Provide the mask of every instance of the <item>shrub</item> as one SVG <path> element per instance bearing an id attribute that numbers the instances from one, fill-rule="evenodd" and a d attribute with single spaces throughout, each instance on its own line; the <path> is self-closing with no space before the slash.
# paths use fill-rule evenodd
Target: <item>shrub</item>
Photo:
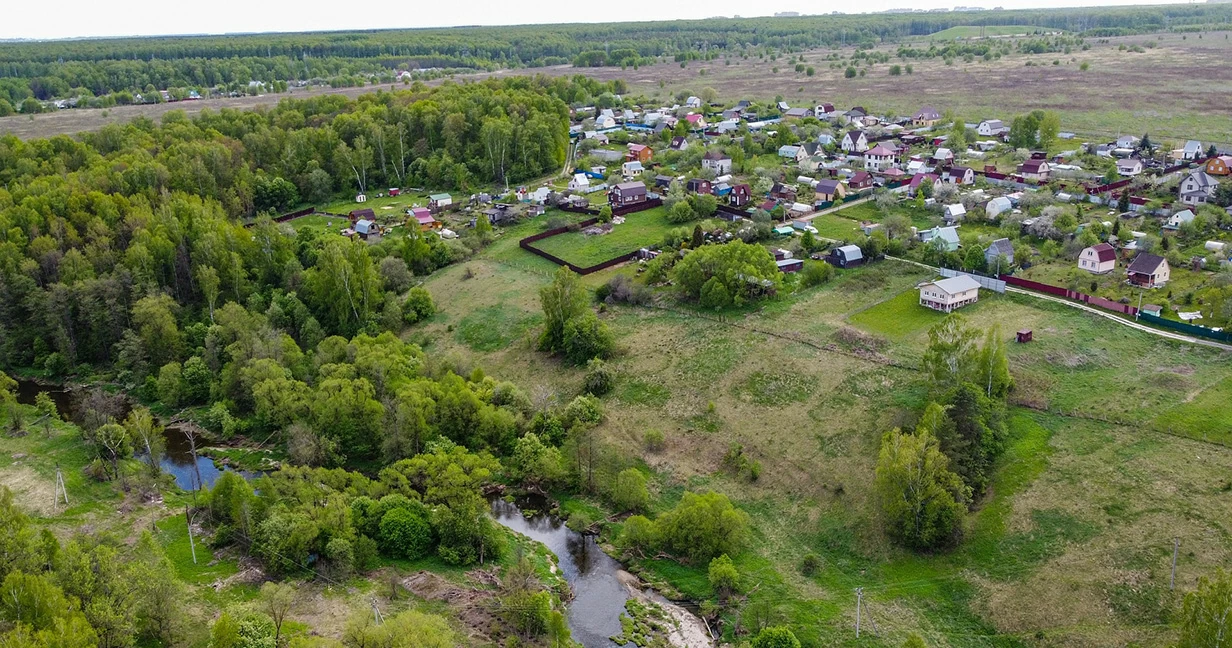
<path id="1" fill-rule="evenodd" d="M 418 286 L 410 289 L 406 299 L 403 304 L 403 319 L 410 325 L 432 316 L 435 312 L 434 302 L 428 290 L 422 287 Z"/>
<path id="2" fill-rule="evenodd" d="M 821 559 L 815 554 L 810 553 L 802 560 L 800 568 L 801 574 L 807 577 L 811 577 L 817 573 L 821 567 Z"/>
<path id="3" fill-rule="evenodd" d="M 649 549 L 654 546 L 655 526 L 647 517 L 635 515 L 628 518 L 625 522 L 621 537 L 621 544 L 627 549 L 641 552 Z"/>
<path id="4" fill-rule="evenodd" d="M 656 522 L 656 534 L 665 549 L 679 556 L 686 557 L 695 562 L 706 562 L 715 557 L 724 554 L 738 554 L 747 541 L 749 518 L 747 514 L 735 508 L 725 494 L 710 492 L 700 494 L 686 492 L 676 507 L 662 515 Z"/>
<path id="5" fill-rule="evenodd" d="M 751 643 L 752 648 L 800 648 L 801 644 L 792 631 L 785 627 L 779 626 L 777 627 L 770 627 L 763 629 Z"/>
<path id="6" fill-rule="evenodd" d="M 432 550 L 433 538 L 431 526 L 424 518 L 405 508 L 396 508 L 385 513 L 380 522 L 381 549 L 388 555 L 410 559 L 414 559 L 424 556 Z"/>
<path id="7" fill-rule="evenodd" d="M 621 511 L 638 511 L 646 509 L 649 504 L 649 495 L 646 477 L 635 468 L 629 468 L 620 472 L 617 476 L 611 490 L 610 497 L 614 505 Z"/>
<path id="8" fill-rule="evenodd" d="M 724 554 L 711 560 L 708 569 L 708 579 L 713 589 L 723 598 L 738 590 L 739 572 L 728 555 Z"/>
<path id="9" fill-rule="evenodd" d="M 584 392 L 596 396 L 601 396 L 611 391 L 614 386 L 615 380 L 614 373 L 601 358 L 592 358 L 587 364 L 587 372 L 584 381 Z"/>
<path id="10" fill-rule="evenodd" d="M 801 274 L 800 285 L 804 288 L 812 287 L 826 283 L 834 276 L 834 268 L 828 263 L 824 261 L 809 261 L 804 263 L 804 268 Z"/>
<path id="11" fill-rule="evenodd" d="M 563 332 L 564 352 L 566 359 L 575 364 L 582 365 L 594 358 L 605 358 L 609 356 L 614 345 L 614 339 L 606 323 L 600 321 L 594 312 L 588 310 L 582 314 L 568 320 L 565 324 Z"/>
<path id="12" fill-rule="evenodd" d="M 589 396 L 578 396 L 567 405 L 561 415 L 562 423 L 566 428 L 570 428 L 579 423 L 586 424 L 595 424 L 601 421 L 603 417 L 602 406 L 596 398 Z"/>
<path id="13" fill-rule="evenodd" d="M 660 452 L 665 446 L 665 439 L 663 431 L 652 429 L 645 432 L 643 440 L 645 447 L 652 452 Z"/>

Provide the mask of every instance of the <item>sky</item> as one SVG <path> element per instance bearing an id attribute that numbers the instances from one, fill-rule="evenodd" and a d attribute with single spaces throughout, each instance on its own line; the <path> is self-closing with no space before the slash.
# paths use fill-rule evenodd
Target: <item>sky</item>
<path id="1" fill-rule="evenodd" d="M 785 11 L 819 14 L 836 10 L 853 13 L 858 3 L 784 0 L 751 3 L 746 0 L 707 0 L 704 4 L 680 0 L 666 4 L 623 4 L 584 0 L 455 0 L 451 2 L 416 0 L 359 0 L 341 3 L 334 0 L 210 0 L 202 3 L 159 0 L 59 0 L 51 5 L 19 0 L 7 0 L 0 22 L 0 39 L 47 39 L 141 35 L 208 34 L 488 25 L 576 22 L 608 22 L 633 19 L 632 12 L 615 12 L 613 7 L 654 7 L 653 16 L 646 12 L 636 14 L 656 20 L 742 15 L 747 17 Z M 1163 3 L 1157 0 L 987 0 L 866 0 L 857 6 L 868 13 L 906 6 L 924 9 L 962 6 L 1003 7 L 1007 9 Z"/>

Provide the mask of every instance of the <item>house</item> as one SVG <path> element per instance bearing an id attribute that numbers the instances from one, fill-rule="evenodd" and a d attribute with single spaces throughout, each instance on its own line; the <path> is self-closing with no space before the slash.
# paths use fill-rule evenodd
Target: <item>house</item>
<path id="1" fill-rule="evenodd" d="M 954 277 L 925 283 L 920 286 L 920 305 L 936 310 L 948 313 L 963 306 L 977 302 L 980 285 L 971 275 L 961 274 Z"/>
<path id="2" fill-rule="evenodd" d="M 864 108 L 857 106 L 842 114 L 843 123 L 849 124 L 862 123 L 867 114 Z"/>
<path id="3" fill-rule="evenodd" d="M 635 161 L 644 163 L 649 161 L 652 157 L 653 151 L 650 147 L 642 144 L 630 143 L 626 155 L 626 161 Z"/>
<path id="4" fill-rule="evenodd" d="M 993 241 L 985 251 L 985 258 L 987 267 L 994 272 L 998 271 L 1002 268 L 1006 268 L 1014 263 L 1014 252 L 1012 242 L 1007 238 L 1001 238 Z"/>
<path id="5" fill-rule="evenodd" d="M 1206 165 L 1206 173 L 1217 176 L 1225 176 L 1232 175 L 1232 156 L 1226 155 L 1211 158 Z"/>
<path id="6" fill-rule="evenodd" d="M 846 133 L 840 143 L 840 147 L 845 153 L 853 154 L 864 153 L 869 149 L 867 137 L 863 131 L 857 130 L 853 130 Z"/>
<path id="7" fill-rule="evenodd" d="M 630 161 L 622 164 L 622 175 L 628 178 L 641 174 L 645 169 L 640 161 Z"/>
<path id="8" fill-rule="evenodd" d="M 918 236 L 921 242 L 941 247 L 944 251 L 949 252 L 958 250 L 960 246 L 959 238 L 956 225 L 947 227 L 936 227 L 919 232 Z"/>
<path id="9" fill-rule="evenodd" d="M 617 208 L 644 202 L 647 200 L 647 190 L 643 182 L 627 182 L 617 184 L 608 191 L 609 202 L 613 208 Z"/>
<path id="10" fill-rule="evenodd" d="M 692 193 L 701 194 L 712 194 L 712 186 L 709 180 L 698 178 L 694 178 L 687 181 L 686 186 L 686 190 Z"/>
<path id="11" fill-rule="evenodd" d="M 848 186 L 854 190 L 860 190 L 872 187 L 873 185 L 873 177 L 868 171 L 857 171 L 848 181 Z"/>
<path id="12" fill-rule="evenodd" d="M 411 218 L 417 223 L 421 230 L 426 230 L 435 228 L 440 226 L 440 223 L 434 219 L 429 209 L 421 207 L 416 207 L 409 210 Z"/>
<path id="13" fill-rule="evenodd" d="M 986 217 L 991 219 L 1012 208 L 1012 201 L 1007 197 L 1003 196 L 991 199 L 985 206 L 985 211 Z"/>
<path id="14" fill-rule="evenodd" d="M 864 152 L 865 160 L 865 168 L 875 171 L 883 171 L 896 165 L 897 151 L 879 142 L 876 146 Z"/>
<path id="15" fill-rule="evenodd" d="M 1141 159 L 1135 158 L 1120 159 L 1116 163 L 1117 173 L 1122 176 L 1130 177 L 1138 175 L 1142 173 L 1144 169 Z"/>
<path id="16" fill-rule="evenodd" d="M 802 146 L 790 145 L 785 145 L 778 148 L 778 157 L 798 163 L 806 158 L 807 154 Z"/>
<path id="17" fill-rule="evenodd" d="M 688 140 L 682 136 L 673 137 L 669 146 L 670 150 L 681 151 L 688 149 Z"/>
<path id="18" fill-rule="evenodd" d="M 791 119 L 801 119 L 815 116 L 813 110 L 809 108 L 791 108 L 784 113 L 784 118 Z"/>
<path id="19" fill-rule="evenodd" d="M 1018 167 L 1017 172 L 1026 180 L 1040 182 L 1044 182 L 1048 180 L 1049 174 L 1051 169 L 1049 164 L 1046 160 L 1038 159 L 1031 159 L 1026 161 Z"/>
<path id="20" fill-rule="evenodd" d="M 958 166 L 953 166 L 943 171 L 941 181 L 959 185 L 969 185 L 975 183 L 975 175 L 974 170 L 968 167 Z"/>
<path id="21" fill-rule="evenodd" d="M 734 185 L 728 197 L 729 204 L 734 207 L 745 207 L 749 202 L 751 198 L 751 187 L 747 184 Z"/>
<path id="22" fill-rule="evenodd" d="M 933 107 L 927 106 L 919 110 L 912 118 L 912 125 L 918 127 L 930 127 L 934 126 L 941 121 L 942 117 L 940 113 Z"/>
<path id="23" fill-rule="evenodd" d="M 814 109 L 814 116 L 820 119 L 831 119 L 836 111 L 834 105 L 830 103 L 823 103 L 817 105 Z"/>
<path id="24" fill-rule="evenodd" d="M 452 198 L 450 194 L 444 193 L 439 194 L 433 194 L 429 196 L 428 208 L 433 211 L 438 211 L 452 205 Z"/>
<path id="25" fill-rule="evenodd" d="M 772 186 L 770 193 L 771 198 L 787 202 L 794 202 L 797 196 L 797 192 L 794 186 L 776 182 Z"/>
<path id="26" fill-rule="evenodd" d="M 792 273 L 797 272 L 803 269 L 803 259 L 787 258 L 775 262 L 780 272 L 787 273 Z"/>
<path id="27" fill-rule="evenodd" d="M 591 186 L 589 178 L 585 173 L 576 173 L 569 182 L 568 189 L 571 191 L 584 193 L 589 192 Z"/>
<path id="28" fill-rule="evenodd" d="M 1115 148 L 1126 149 L 1135 149 L 1140 141 L 1137 137 L 1130 135 L 1118 137 L 1115 143 Z"/>
<path id="29" fill-rule="evenodd" d="M 776 105 L 777 109 L 782 112 L 785 112 L 791 109 L 788 103 L 784 101 L 778 101 Z"/>
<path id="30" fill-rule="evenodd" d="M 349 211 L 349 218 L 352 223 L 356 223 L 360 220 L 364 220 L 375 221 L 375 214 L 373 210 L 369 208 L 367 208 Z"/>
<path id="31" fill-rule="evenodd" d="M 1105 274 L 1115 269 L 1116 255 L 1115 249 L 1108 243 L 1103 242 L 1086 248 L 1080 253 L 1078 267 L 1083 270 L 1096 274 Z"/>
<path id="32" fill-rule="evenodd" d="M 670 186 L 674 179 L 673 177 L 665 175 L 656 175 L 655 180 L 654 180 L 656 188 L 661 188 L 666 189 L 670 188 Z"/>
<path id="33" fill-rule="evenodd" d="M 944 220 L 949 223 L 953 223 L 963 219 L 966 215 L 966 211 L 965 206 L 961 203 L 956 203 L 954 204 L 946 205 L 944 208 Z"/>
<path id="34" fill-rule="evenodd" d="M 684 116 L 690 130 L 704 130 L 708 125 L 703 115 L 694 113 Z"/>
<path id="35" fill-rule="evenodd" d="M 487 218 L 490 224 L 495 225 L 516 221 L 516 214 L 505 204 L 497 204 L 492 207 L 483 211 L 483 213 Z M 527 210 L 529 215 L 532 210 Z"/>
<path id="36" fill-rule="evenodd" d="M 1202 170 L 1196 170 L 1183 180 L 1178 188 L 1182 203 L 1193 206 L 1207 203 L 1214 195 L 1218 187 L 1218 179 Z"/>
<path id="37" fill-rule="evenodd" d="M 704 169 L 713 171 L 716 176 L 721 175 L 730 174 L 732 170 L 732 160 L 730 156 L 720 151 L 709 151 L 702 157 L 701 166 Z"/>
<path id="38" fill-rule="evenodd" d="M 916 173 L 911 179 L 908 186 L 908 192 L 909 196 L 914 197 L 922 184 L 926 182 L 934 184 L 938 181 L 939 177 L 935 174 L 927 173 Z"/>
<path id="39" fill-rule="evenodd" d="M 1186 223 L 1191 223 L 1195 218 L 1194 212 L 1188 209 L 1186 209 L 1173 214 L 1163 226 L 1164 230 L 1179 230 L 1180 226 Z"/>
<path id="40" fill-rule="evenodd" d="M 370 235 L 379 235 L 379 227 L 372 221 L 365 219 L 361 219 L 356 222 L 354 228 L 355 233 L 359 235 L 362 239 L 367 240 Z"/>
<path id="41" fill-rule="evenodd" d="M 831 135 L 827 133 L 820 133 L 817 138 L 817 143 L 823 147 L 837 144 L 837 140 Z"/>
<path id="42" fill-rule="evenodd" d="M 1153 288 L 1165 285 L 1170 278 L 1170 269 L 1167 262 L 1163 257 L 1143 252 L 1137 255 L 1127 269 L 1127 277 L 1130 283 L 1142 287 Z"/>
<path id="43" fill-rule="evenodd" d="M 616 122 L 613 115 L 601 115 L 595 118 L 595 128 L 601 130 L 612 129 L 616 127 Z"/>
<path id="44" fill-rule="evenodd" d="M 976 130 L 979 135 L 986 137 L 993 137 L 1000 136 L 1003 132 L 1007 132 L 1009 129 L 1005 127 L 1002 121 L 994 119 L 995 120 L 985 120 L 979 123 Z"/>
<path id="45" fill-rule="evenodd" d="M 688 96 L 685 102 L 686 107 L 693 108 L 697 108 L 701 107 L 702 103 L 700 98 L 696 96 Z"/>
<path id="46" fill-rule="evenodd" d="M 940 165 L 947 165 L 952 163 L 954 159 L 953 152 L 947 148 L 943 147 L 936 149 L 930 160 L 935 164 Z"/>
<path id="47" fill-rule="evenodd" d="M 1188 140 L 1181 150 L 1180 159 L 1187 160 L 1195 160 L 1203 156 L 1203 151 L 1201 143 L 1195 140 Z"/>
<path id="48" fill-rule="evenodd" d="M 834 202 L 840 200 L 845 197 L 847 193 L 846 188 L 840 181 L 833 179 L 826 179 L 819 181 L 814 188 L 815 194 L 815 200 L 819 202 Z"/>
<path id="49" fill-rule="evenodd" d="M 861 250 L 858 246 L 849 244 L 835 248 L 827 256 L 826 261 L 835 267 L 844 268 L 851 268 L 863 264 L 866 260 L 863 255 Z"/>
<path id="50" fill-rule="evenodd" d="M 793 253 L 789 250 L 782 248 L 776 248 L 771 251 L 773 256 L 776 261 L 793 258 Z"/>

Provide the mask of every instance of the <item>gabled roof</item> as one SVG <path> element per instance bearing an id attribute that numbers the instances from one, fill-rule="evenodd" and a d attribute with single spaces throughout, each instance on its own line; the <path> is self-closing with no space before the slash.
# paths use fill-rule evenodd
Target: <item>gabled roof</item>
<path id="1" fill-rule="evenodd" d="M 842 253 L 845 260 L 849 262 L 863 258 L 861 249 L 857 245 L 849 244 L 837 248 L 837 251 Z"/>
<path id="2" fill-rule="evenodd" d="M 1134 169 L 1142 166 L 1142 161 L 1137 158 L 1129 158 L 1125 159 L 1117 160 L 1116 166 L 1120 169 Z"/>
<path id="3" fill-rule="evenodd" d="M 1013 249 L 1012 242 L 1007 238 L 1001 238 L 993 241 L 988 247 L 988 251 L 1008 257 L 1013 256 Z"/>
<path id="4" fill-rule="evenodd" d="M 840 182 L 832 179 L 826 179 L 824 180 L 820 180 L 815 187 L 815 192 L 828 195 L 836 193 L 839 190 Z"/>
<path id="5" fill-rule="evenodd" d="M 863 131 L 857 130 L 851 130 L 846 133 L 844 137 L 844 141 L 849 138 L 853 143 L 859 141 L 860 137 L 864 135 Z"/>
<path id="6" fill-rule="evenodd" d="M 932 285 L 943 292 L 951 295 L 961 293 L 973 289 L 978 289 L 981 285 L 969 275 L 962 274 L 953 277 L 932 282 Z"/>
<path id="7" fill-rule="evenodd" d="M 866 171 L 861 170 L 856 172 L 851 178 L 850 181 L 853 184 L 857 184 L 865 182 L 871 180 L 872 176 Z"/>
<path id="8" fill-rule="evenodd" d="M 1128 268 L 1128 273 L 1141 274 L 1155 274 L 1166 261 L 1164 258 L 1157 255 L 1146 253 L 1139 253 L 1135 258 Z"/>
<path id="9" fill-rule="evenodd" d="M 918 120 L 937 120 L 941 119 L 940 113 L 934 108 L 930 106 L 925 106 L 912 117 Z"/>
<path id="10" fill-rule="evenodd" d="M 1047 166 L 1047 161 L 1040 159 L 1031 159 L 1023 162 L 1024 163 L 1020 166 L 1020 170 L 1025 173 L 1037 173 Z"/>
<path id="11" fill-rule="evenodd" d="M 973 172 L 972 168 L 961 166 L 954 166 L 949 168 L 947 172 L 949 176 L 964 176 L 968 172 Z"/>
<path id="12" fill-rule="evenodd" d="M 865 152 L 865 156 L 895 156 L 898 152 L 895 150 L 890 148 L 884 144 L 878 143 L 877 145 Z"/>
<path id="13" fill-rule="evenodd" d="M 1115 250 L 1112 245 L 1106 242 L 1102 242 L 1090 248 L 1096 253 L 1098 260 L 1101 263 L 1115 260 L 1116 256 Z"/>
<path id="14" fill-rule="evenodd" d="M 706 152 L 702 159 L 715 161 L 730 160 L 731 158 L 730 156 L 720 151 L 711 150 Z"/>
<path id="15" fill-rule="evenodd" d="M 1219 183 L 1217 179 L 1204 171 L 1198 170 L 1193 172 L 1186 178 L 1185 182 L 1192 180 L 1197 184 L 1199 189 L 1205 189 L 1211 187 L 1217 187 Z"/>

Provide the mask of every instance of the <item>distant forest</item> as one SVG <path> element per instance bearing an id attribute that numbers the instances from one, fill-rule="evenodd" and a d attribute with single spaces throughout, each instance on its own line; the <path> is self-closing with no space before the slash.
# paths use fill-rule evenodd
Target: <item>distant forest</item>
<path id="1" fill-rule="evenodd" d="M 568 64 L 581 66 L 638 65 L 656 57 L 711 58 L 769 50 L 778 51 L 844 45 L 867 45 L 929 34 L 961 25 L 1021 25 L 1037 29 L 1064 30 L 1094 37 L 1172 30 L 1232 28 L 1232 3 L 1044 10 L 844 15 L 650 22 L 314 33 L 78 40 L 0 44 L 0 98 L 11 110 L 39 109 L 26 99 L 41 101 L 70 97 L 102 97 L 124 92 L 118 103 L 132 101 L 132 93 L 146 93 L 146 102 L 155 90 L 221 88 L 233 91 L 251 91 L 253 81 L 278 90 L 288 82 L 316 80 L 337 85 L 360 85 L 394 82 L 396 70 L 486 70 Z"/>

